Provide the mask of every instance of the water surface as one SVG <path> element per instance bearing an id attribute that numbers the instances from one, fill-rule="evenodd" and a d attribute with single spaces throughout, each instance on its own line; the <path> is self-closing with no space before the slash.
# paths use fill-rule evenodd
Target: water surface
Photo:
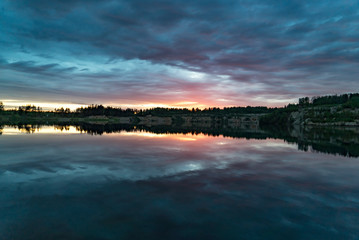
<path id="1" fill-rule="evenodd" d="M 333 147 L 333 141 L 321 146 L 330 146 L 324 152 L 314 148 L 320 143 L 313 140 L 310 144 L 269 137 L 261 138 L 215 136 L 202 133 L 160 133 L 156 131 L 121 130 L 100 135 L 89 135 L 74 126 L 63 128 L 47 126 L 31 129 L 4 127 L 0 139 L 0 239 L 359 239 L 359 158 L 353 155 L 358 146 L 354 141 L 336 151 Z"/>

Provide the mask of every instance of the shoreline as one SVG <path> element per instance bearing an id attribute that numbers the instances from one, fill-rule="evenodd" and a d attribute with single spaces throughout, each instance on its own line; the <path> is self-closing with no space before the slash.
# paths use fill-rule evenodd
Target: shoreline
<path id="1" fill-rule="evenodd" d="M 145 125 L 149 126 L 154 125 L 165 125 L 169 126 L 174 125 L 198 125 L 202 126 L 221 125 L 239 126 L 244 125 L 252 125 L 259 126 L 262 114 L 255 114 L 227 115 L 215 115 L 191 116 L 185 115 L 163 116 L 153 116 L 149 115 L 145 116 L 130 116 L 124 117 L 106 116 L 102 115 L 98 116 L 75 117 L 57 116 L 50 116 L 52 117 L 44 116 L 47 112 L 40 112 L 35 116 L 25 114 L 21 115 L 17 114 L 5 115 L 0 114 L 0 125 L 34 124 L 62 124 L 66 123 L 71 124 L 83 123 L 94 124 L 118 124 L 141 125 Z M 333 121 L 313 122 L 309 119 L 297 118 L 294 122 L 286 124 L 288 126 L 298 126 L 331 127 L 339 126 L 358 127 L 359 125 L 359 120 L 351 121 Z M 279 123 L 269 123 L 271 124 L 264 123 L 264 125 L 282 125 Z"/>

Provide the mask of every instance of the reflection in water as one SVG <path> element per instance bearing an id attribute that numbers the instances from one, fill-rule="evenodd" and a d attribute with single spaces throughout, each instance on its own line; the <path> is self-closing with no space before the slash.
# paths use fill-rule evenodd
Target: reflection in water
<path id="1" fill-rule="evenodd" d="M 18 126 L 7 126 L 2 129 L 2 133 L 5 135 L 14 135 L 22 133 L 31 134 L 59 134 L 63 133 L 68 134 L 76 134 L 81 133 L 80 129 L 78 127 L 72 126 L 55 126 L 29 125 L 22 125 Z"/>
<path id="2" fill-rule="evenodd" d="M 57 125 L 53 126 L 27 125 L 9 126 L 2 130 L 3 134 L 31 133 L 35 133 L 39 134 L 44 133 L 57 133 L 55 134 L 63 133 L 67 134 L 86 133 L 93 135 L 99 135 L 113 133 L 129 133 L 155 136 L 159 137 L 165 135 L 176 135 L 181 134 L 176 138 L 180 139 L 182 135 L 195 135 L 202 134 L 210 136 L 220 136 L 236 138 L 257 139 L 282 139 L 290 143 L 296 143 L 299 150 L 306 151 L 314 151 L 353 157 L 359 157 L 359 128 L 319 128 L 283 129 L 261 129 L 257 127 L 248 126 L 233 128 L 227 126 L 205 127 L 178 126 L 174 125 L 170 126 L 166 125 L 162 126 L 137 126 L 126 124 L 91 124 L 83 123 L 76 125 Z M 191 141 L 191 138 L 188 137 L 181 140 Z"/>
<path id="3" fill-rule="evenodd" d="M 6 126 L 0 139 L 0 239 L 312 239 L 356 239 L 359 233 L 358 223 L 359 219 L 359 158 L 325 154 L 298 150 L 298 145 L 291 142 L 312 144 L 320 143 L 330 135 L 333 139 L 325 144 L 335 144 L 339 142 L 355 144 L 355 138 L 350 134 L 335 137 L 330 130 L 313 133 L 312 130 L 297 130 L 287 133 L 255 129 L 251 138 L 251 130 L 241 129 L 233 130 L 230 137 L 212 137 L 209 130 L 201 132 L 189 130 L 171 132 L 167 129 L 115 128 L 112 134 L 95 135 L 109 132 L 109 126 L 96 126 L 96 130 L 89 130 L 89 126 L 74 126 L 36 128 L 35 134 L 27 134 Z M 213 129 L 213 135 L 217 136 L 221 130 Z M 107 130 L 99 133 L 99 128 Z M 225 128 L 223 135 L 229 134 Z"/>

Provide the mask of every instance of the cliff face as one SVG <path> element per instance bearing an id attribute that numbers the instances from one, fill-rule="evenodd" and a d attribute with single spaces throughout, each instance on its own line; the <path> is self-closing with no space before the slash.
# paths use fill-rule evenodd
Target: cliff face
<path id="1" fill-rule="evenodd" d="M 200 116 L 195 116 L 181 115 L 169 117 L 161 117 L 153 116 L 149 115 L 145 117 L 138 117 L 139 120 L 138 125 L 144 125 L 148 126 L 155 125 L 153 126 L 160 125 L 170 125 L 175 124 L 185 126 L 212 127 L 210 126 L 221 126 L 225 125 L 227 126 L 236 127 L 244 125 L 249 126 L 254 126 L 257 128 L 259 125 L 259 120 L 260 114 L 244 114 L 246 115 L 234 116 L 229 116 L 231 115 L 226 116 L 222 115 L 218 116 L 214 115 Z"/>
<path id="2" fill-rule="evenodd" d="M 290 119 L 293 125 L 303 125 L 326 126 L 359 126 L 359 108 L 352 109 L 344 108 L 341 106 L 329 106 L 327 107 L 319 107 L 303 108 L 298 111 L 292 112 L 290 115 Z"/>

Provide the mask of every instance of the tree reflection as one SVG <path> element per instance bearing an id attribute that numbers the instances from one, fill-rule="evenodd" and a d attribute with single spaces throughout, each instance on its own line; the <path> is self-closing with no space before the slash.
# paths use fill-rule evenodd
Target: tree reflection
<path id="1" fill-rule="evenodd" d="M 261 128 L 251 125 L 244 125 L 232 127 L 228 125 L 219 124 L 210 126 L 182 125 L 157 125 L 153 126 L 122 124 L 104 124 L 82 123 L 74 124 L 60 124 L 54 125 L 54 129 L 64 132 L 69 131 L 71 126 L 75 127 L 76 131 L 80 133 L 86 133 L 92 135 L 98 135 L 125 132 L 148 132 L 158 134 L 189 134 L 196 135 L 201 134 L 209 136 L 219 136 L 235 138 L 256 139 L 282 139 L 289 143 L 293 143 L 297 144 L 299 150 L 304 151 L 311 151 L 353 157 L 359 157 L 359 128 L 296 128 L 289 129 L 285 127 L 272 127 Z M 43 125 L 38 125 L 20 124 L 11 126 L 22 132 L 30 134 L 35 133 L 40 130 Z M 0 126 L 0 135 L 3 131 L 3 126 Z"/>

